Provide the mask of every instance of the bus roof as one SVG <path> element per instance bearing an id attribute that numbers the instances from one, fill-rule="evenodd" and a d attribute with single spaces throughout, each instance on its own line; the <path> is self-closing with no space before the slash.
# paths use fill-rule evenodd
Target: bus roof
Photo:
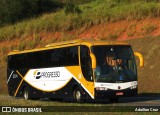
<path id="1" fill-rule="evenodd" d="M 28 50 L 24 50 L 22 51 L 18 50 L 14 50 L 7 55 L 12 55 L 31 52 L 41 51 L 49 49 L 59 48 L 69 46 L 82 45 L 86 45 L 90 47 L 90 46 L 99 45 L 129 45 L 129 44 L 125 42 L 109 41 L 94 40 L 86 39 L 76 39 L 78 40 L 65 41 L 61 42 L 53 43 L 47 45 L 43 48 L 39 48 Z"/>

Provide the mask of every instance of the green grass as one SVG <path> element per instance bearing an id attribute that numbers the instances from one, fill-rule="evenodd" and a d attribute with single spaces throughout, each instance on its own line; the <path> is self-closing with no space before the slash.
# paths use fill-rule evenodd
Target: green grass
<path id="1" fill-rule="evenodd" d="M 159 113 L 155 112 L 136 112 L 134 111 L 136 107 L 132 106 L 128 106 L 123 103 L 119 103 L 115 104 L 107 103 L 103 104 L 99 103 L 76 103 L 61 101 L 40 100 L 25 100 L 21 98 L 14 98 L 9 96 L 5 94 L 0 94 L 0 102 L 1 100 L 0 106 L 11 106 L 15 108 L 42 108 L 42 113 L 47 115 L 48 114 L 70 114 L 68 115 L 77 114 L 83 114 L 89 115 L 89 114 L 93 115 L 102 114 L 102 115 L 106 114 L 119 115 L 123 114 L 136 115 L 156 115 Z M 93 112 L 96 111 L 99 110 L 102 112 Z M 56 112 L 53 111 L 55 110 Z M 106 112 L 109 111 L 111 112 Z M 14 113 L 17 114 L 19 113 Z M 34 113 L 29 113 L 32 114 Z M 57 111 L 58 109 L 58 113 Z M 25 114 L 24 112 L 23 114 Z M 39 112 L 38 114 L 40 114 Z M 91 112 L 88 112 L 89 111 Z M 47 112 L 49 113 L 46 113 Z"/>
<path id="2" fill-rule="evenodd" d="M 153 31 L 157 29 L 157 25 L 153 25 L 149 24 L 146 25 L 140 29 L 144 30 L 144 34 L 149 34 L 153 32 Z"/>
<path id="3" fill-rule="evenodd" d="M 99 24 L 108 22 L 112 22 L 122 20 L 138 20 L 143 19 L 147 17 L 158 17 L 160 14 L 160 3 L 155 1 L 147 2 L 144 0 L 138 0 L 134 1 L 128 0 L 120 1 L 122 0 L 102 0 L 104 1 L 98 0 L 93 1 L 93 2 L 81 5 L 79 5 L 79 9 L 81 10 L 81 13 L 72 13 L 66 14 L 64 10 L 65 9 L 60 10 L 55 13 L 45 14 L 39 17 L 33 19 L 27 20 L 25 20 L 16 24 L 0 28 L 0 41 L 5 40 L 11 40 L 16 38 L 20 38 L 25 35 L 37 34 L 42 31 L 46 32 L 65 31 L 70 31 L 76 29 L 82 28 L 87 28 L 91 26 Z"/>

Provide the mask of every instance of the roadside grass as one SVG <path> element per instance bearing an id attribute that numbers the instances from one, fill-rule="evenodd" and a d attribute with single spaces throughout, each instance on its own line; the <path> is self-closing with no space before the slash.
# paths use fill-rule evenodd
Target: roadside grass
<path id="1" fill-rule="evenodd" d="M 8 93 L 7 88 L 7 76 L 6 63 L 2 63 L 1 61 L 0 66 L 0 75 L 1 73 L 0 78 L 1 83 L 0 86 L 0 94 L 7 94 Z"/>
<path id="2" fill-rule="evenodd" d="M 3 67 L 6 61 L 7 55 L 8 50 L 9 50 L 7 46 L 0 46 L 0 68 Z"/>
<path id="3" fill-rule="evenodd" d="M 6 53 L 7 51 L 7 47 L 0 47 L 0 54 L 2 54 L 2 55 Z"/>
<path id="4" fill-rule="evenodd" d="M 150 115 L 157 114 L 157 112 L 153 113 L 154 112 L 135 112 L 135 108 L 137 107 L 132 106 L 128 106 L 122 103 L 102 103 L 104 104 L 98 103 L 76 103 L 61 101 L 40 100 L 25 100 L 21 98 L 14 98 L 9 96 L 5 94 L 0 94 L 0 106 L 4 106 L 11 107 L 9 106 L 16 108 L 42 108 L 42 113 L 36 113 L 39 114 L 53 114 L 53 113 L 58 115 L 61 114 L 70 114 L 68 115 L 77 114 L 95 115 L 100 114 L 98 115 L 104 114 L 120 115 L 124 114 L 135 115 Z M 101 112 L 93 112 L 97 110 L 98 109 L 100 109 Z M 11 114 L 20 114 L 17 112 L 13 113 Z M 53 111 L 54 112 L 49 112 L 49 111 Z M 32 112 L 29 114 L 33 114 Z M 111 112 L 109 111 L 113 111 L 114 112 Z M 23 114 L 25 114 L 24 112 Z"/>

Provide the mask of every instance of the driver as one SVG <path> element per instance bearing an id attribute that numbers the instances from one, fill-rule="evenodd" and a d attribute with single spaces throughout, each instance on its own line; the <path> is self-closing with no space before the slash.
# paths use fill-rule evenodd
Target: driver
<path id="1" fill-rule="evenodd" d="M 114 64 L 115 66 L 114 56 L 112 55 L 106 55 L 104 60 L 104 64 L 102 66 L 102 70 L 101 71 L 103 75 L 111 73 L 113 70 Z"/>
<path id="2" fill-rule="evenodd" d="M 106 55 L 105 59 L 106 57 L 105 62 L 105 64 L 112 67 L 114 69 L 116 69 L 118 66 L 118 69 L 122 69 L 121 65 L 122 67 L 122 59 L 115 59 L 114 55 L 112 54 L 108 55 Z"/>

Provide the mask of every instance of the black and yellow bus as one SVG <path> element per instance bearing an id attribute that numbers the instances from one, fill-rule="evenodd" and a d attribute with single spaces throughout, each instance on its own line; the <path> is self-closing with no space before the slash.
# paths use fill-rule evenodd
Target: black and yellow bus
<path id="1" fill-rule="evenodd" d="M 9 95 L 16 97 L 24 97 L 24 99 L 47 98 L 54 99 L 58 98 L 65 99 L 63 98 L 72 99 L 78 102 L 88 99 L 109 99 L 112 101 L 117 101 L 121 97 L 132 96 L 137 95 L 138 90 L 137 73 L 136 63 L 134 55 L 137 55 L 140 60 L 140 65 L 143 66 L 143 58 L 141 54 L 137 52 L 134 54 L 130 45 L 124 42 L 114 42 L 86 40 L 75 40 L 73 41 L 54 43 L 50 44 L 43 48 L 29 50 L 19 51 L 14 51 L 9 53 L 7 59 L 7 77 L 8 91 Z"/>

